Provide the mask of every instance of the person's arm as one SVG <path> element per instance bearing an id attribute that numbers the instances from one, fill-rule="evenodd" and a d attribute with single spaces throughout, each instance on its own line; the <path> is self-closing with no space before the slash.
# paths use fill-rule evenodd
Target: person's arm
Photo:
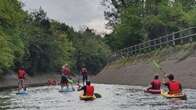
<path id="1" fill-rule="evenodd" d="M 167 86 L 167 74 L 164 74 L 164 79 L 163 77 L 162 83 Z"/>
<path id="2" fill-rule="evenodd" d="M 29 77 L 30 77 L 28 72 L 26 70 L 25 73 L 25 80 L 30 80 Z"/>
<path id="3" fill-rule="evenodd" d="M 153 85 L 153 81 L 151 81 L 150 83 L 151 87 Z"/>
<path id="4" fill-rule="evenodd" d="M 84 90 L 85 86 L 84 86 L 80 88 L 79 87 L 78 91 Z"/>
<path id="5" fill-rule="evenodd" d="M 80 75 L 82 75 L 82 70 L 80 68 Z"/>
<path id="6" fill-rule="evenodd" d="M 182 91 L 182 85 L 180 84 L 179 83 L 180 91 Z"/>

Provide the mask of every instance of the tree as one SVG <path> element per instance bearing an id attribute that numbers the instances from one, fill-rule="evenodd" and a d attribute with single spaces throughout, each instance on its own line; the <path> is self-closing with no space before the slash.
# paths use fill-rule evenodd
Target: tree
<path id="1" fill-rule="evenodd" d="M 101 37 L 94 34 L 91 30 L 87 28 L 86 31 L 82 32 L 79 35 L 78 33 L 77 40 L 76 38 L 73 42 L 74 46 L 76 49 L 74 55 L 74 59 L 76 59 L 77 70 L 78 68 L 79 70 L 82 66 L 86 66 L 90 73 L 95 74 L 99 72 L 107 63 L 108 56 L 110 55 L 110 49 L 105 45 L 101 39 Z"/>
<path id="2" fill-rule="evenodd" d="M 106 38 L 107 44 L 113 49 L 111 50 L 115 50 L 123 48 L 142 42 L 145 40 L 153 39 L 170 33 L 176 31 L 192 26 L 195 26 L 195 22 L 194 17 L 196 12 L 194 7 L 196 7 L 196 5 L 195 0 L 190 0 L 190 2 L 187 2 L 187 0 L 173 0 L 175 1 L 169 0 L 112 0 L 111 2 L 113 6 L 114 7 L 110 10 L 106 12 L 105 16 L 109 21 L 109 23 L 113 23 L 115 24 L 110 24 L 108 25 L 113 27 L 113 33 L 109 36 L 113 38 Z M 110 15 L 115 15 L 115 18 L 116 19 L 109 19 L 114 17 Z M 105 0 L 105 2 L 110 2 L 107 0 Z M 111 11 L 111 10 L 115 10 L 116 11 Z"/>

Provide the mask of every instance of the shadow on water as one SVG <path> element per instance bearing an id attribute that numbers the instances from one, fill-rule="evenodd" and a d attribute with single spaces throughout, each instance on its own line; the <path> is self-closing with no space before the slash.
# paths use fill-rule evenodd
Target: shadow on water
<path id="1" fill-rule="evenodd" d="M 190 89 L 186 89 L 185 92 L 188 96 L 188 100 L 184 101 L 185 100 L 170 100 L 160 96 L 161 95 L 153 95 L 146 93 L 143 92 L 143 87 L 137 86 L 115 85 L 111 85 L 95 84 L 96 92 L 101 94 L 103 98 L 99 98 L 93 101 L 83 101 L 79 99 L 79 92 L 75 91 L 76 92 L 60 93 L 58 92 L 59 88 L 58 86 L 54 86 L 48 87 L 47 86 L 41 87 L 37 87 L 29 88 L 28 91 L 28 95 L 24 96 L 20 96 L 16 95 L 16 91 L 12 90 L 0 92 L 0 110 L 27 110 L 25 109 L 32 110 L 87 110 L 195 110 L 196 108 L 196 90 Z"/>

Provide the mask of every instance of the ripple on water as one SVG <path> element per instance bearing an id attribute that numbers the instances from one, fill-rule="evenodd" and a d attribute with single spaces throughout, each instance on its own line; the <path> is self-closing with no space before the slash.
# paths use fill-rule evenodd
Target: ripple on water
<path id="1" fill-rule="evenodd" d="M 188 100 L 187 101 L 177 100 L 169 100 L 164 98 L 159 95 L 154 95 L 146 93 L 143 92 L 144 87 L 136 86 L 117 85 L 113 85 L 95 84 L 96 92 L 101 94 L 102 98 L 94 100 L 95 101 L 81 101 L 79 98 L 79 94 L 77 91 L 73 92 L 65 93 L 60 93 L 58 92 L 59 88 L 58 86 L 53 86 L 49 87 L 45 86 L 41 87 L 33 87 L 28 89 L 28 95 L 24 96 L 20 96 L 16 95 L 16 91 L 12 90 L 0 92 L 0 109 L 4 110 L 8 109 L 9 110 L 27 110 L 25 109 L 32 110 L 196 110 L 196 90 L 190 89 L 186 89 L 185 92 L 188 96 Z"/>

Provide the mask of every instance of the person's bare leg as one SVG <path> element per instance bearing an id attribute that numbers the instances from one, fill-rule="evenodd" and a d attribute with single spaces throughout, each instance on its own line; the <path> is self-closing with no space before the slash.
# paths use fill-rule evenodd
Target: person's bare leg
<path id="1" fill-rule="evenodd" d="M 69 86 L 68 81 L 66 84 L 68 90 Z"/>
<path id="2" fill-rule="evenodd" d="M 72 83 L 71 84 L 72 90 L 74 91 L 75 90 Z"/>
<path id="3" fill-rule="evenodd" d="M 18 92 L 20 92 L 20 80 L 18 80 Z"/>
<path id="4" fill-rule="evenodd" d="M 62 84 L 61 82 L 61 90 L 63 90 L 64 86 L 63 82 Z"/>
<path id="5" fill-rule="evenodd" d="M 24 80 L 21 80 L 21 89 L 25 90 L 24 89 Z"/>

